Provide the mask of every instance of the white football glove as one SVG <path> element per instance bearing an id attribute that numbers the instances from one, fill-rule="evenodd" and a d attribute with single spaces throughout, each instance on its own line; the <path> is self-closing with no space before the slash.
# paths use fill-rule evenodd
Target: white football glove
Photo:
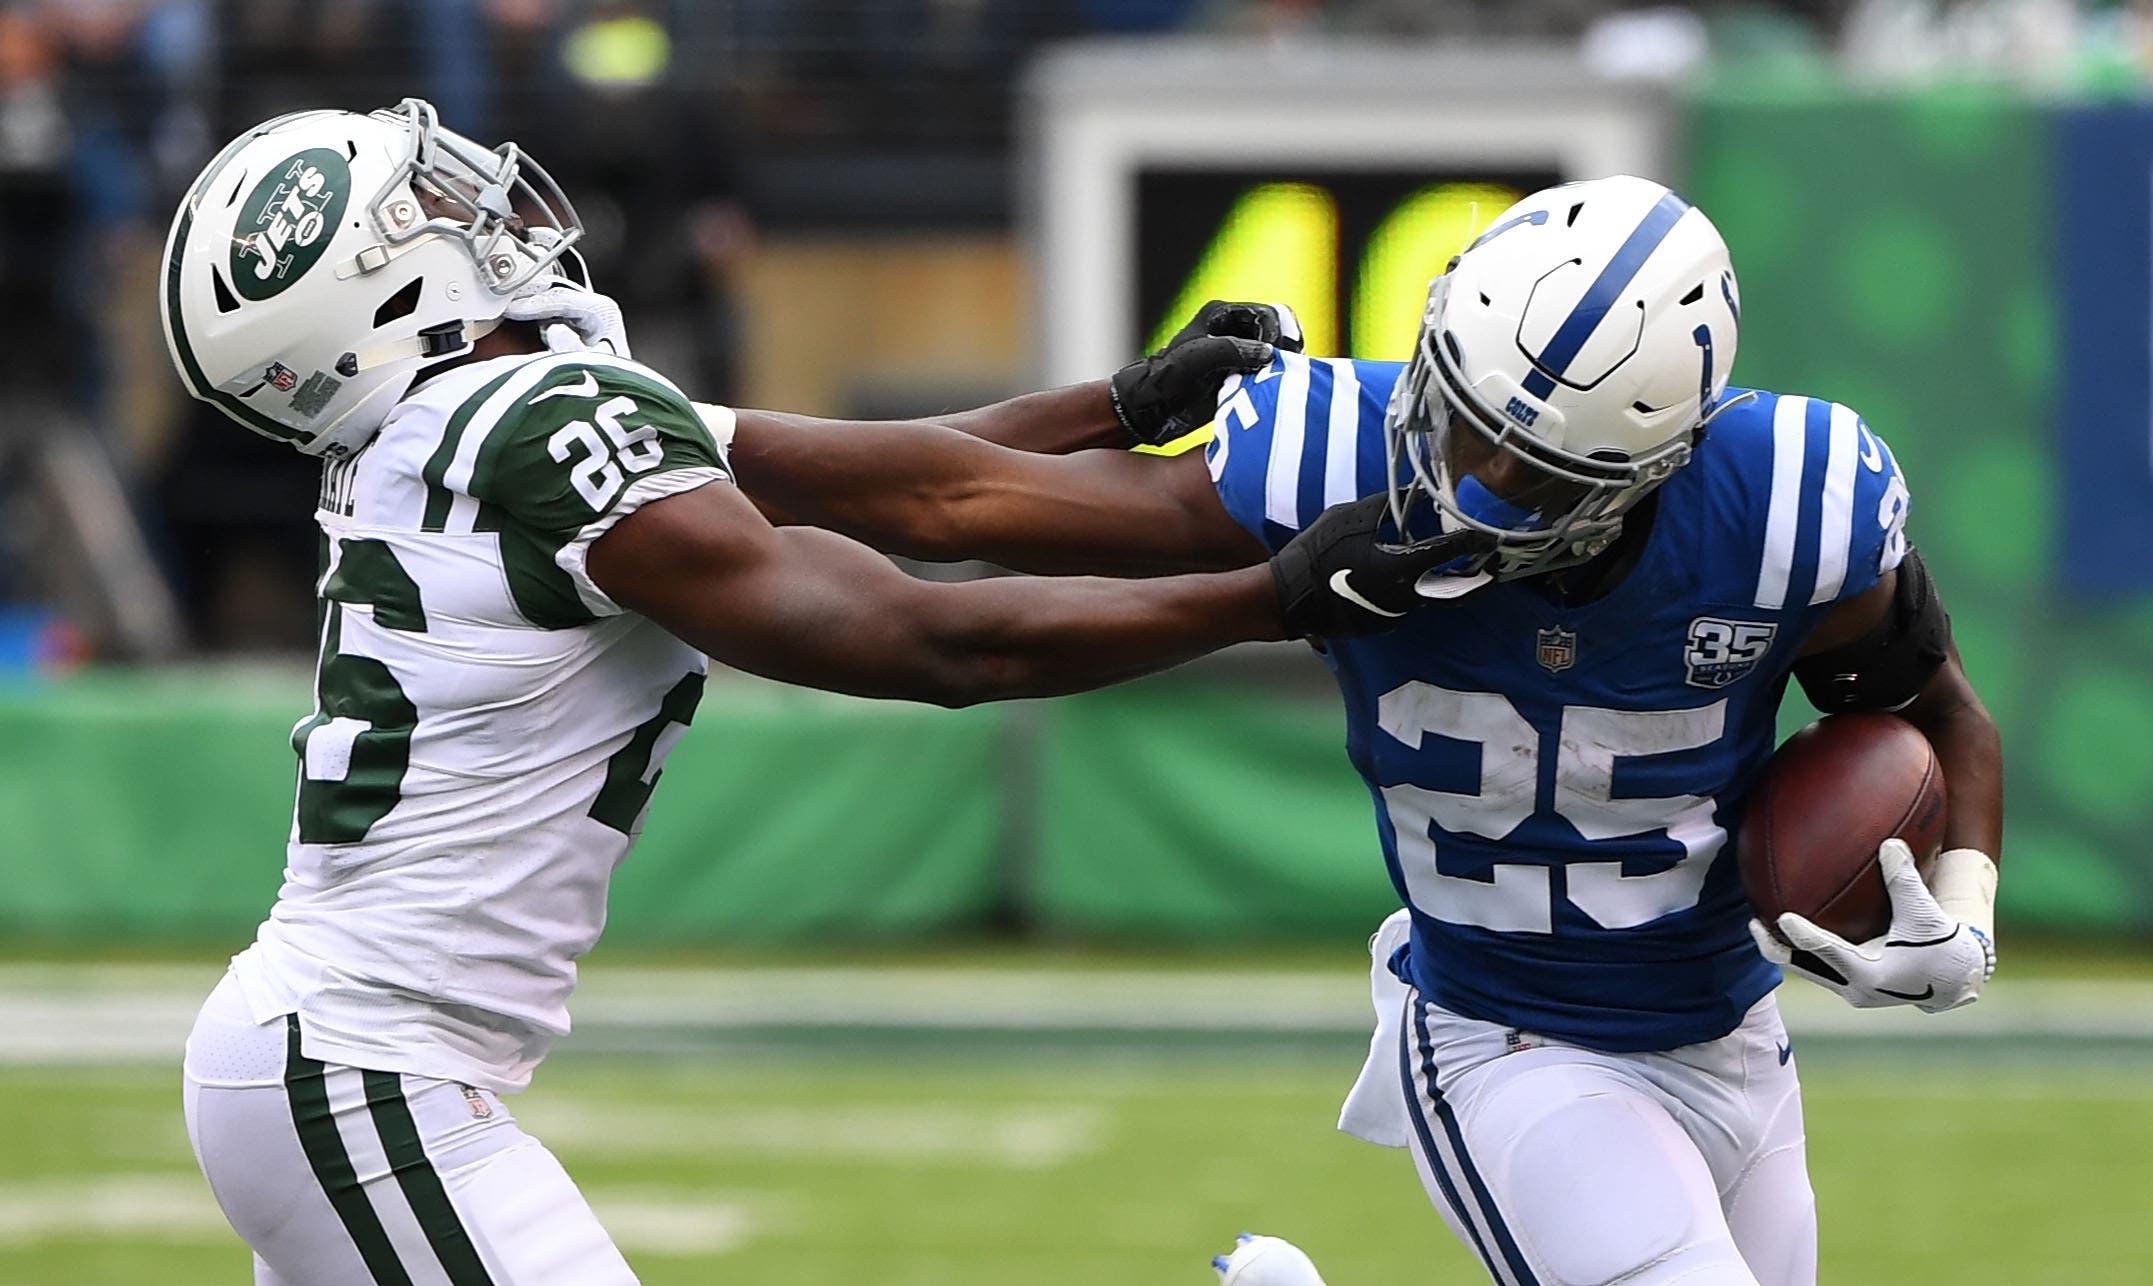
<path id="1" fill-rule="evenodd" d="M 542 279 L 529 290 L 509 300 L 503 314 L 505 320 L 542 323 L 542 334 L 553 351 L 602 350 L 623 357 L 630 356 L 622 311 L 618 303 L 606 295 L 556 277 Z"/>
<path id="2" fill-rule="evenodd" d="M 1749 923 L 1760 953 L 1839 995 L 1857 1009 L 1911 1004 L 1935 1014 L 1975 1002 L 1996 966 L 1992 927 L 1995 866 L 1989 858 L 1972 849 L 1955 849 L 1940 855 L 1936 866 L 1939 889 L 1949 889 L 1949 909 L 1922 880 L 1908 845 L 1893 837 L 1880 846 L 1879 862 L 1891 901 L 1892 919 L 1884 936 L 1856 945 L 1791 911 L 1778 917 L 1779 938 L 1754 919 Z"/>

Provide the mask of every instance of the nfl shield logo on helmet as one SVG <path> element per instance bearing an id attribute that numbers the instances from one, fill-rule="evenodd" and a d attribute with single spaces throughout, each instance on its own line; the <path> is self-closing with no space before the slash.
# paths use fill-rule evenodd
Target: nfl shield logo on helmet
<path id="1" fill-rule="evenodd" d="M 290 393 L 298 383 L 297 373 L 289 367 L 280 362 L 272 362 L 263 372 L 263 379 L 278 391 Z"/>
<path id="2" fill-rule="evenodd" d="M 1555 626 L 1537 631 L 1536 657 L 1539 664 L 1550 673 L 1559 673 L 1575 666 L 1578 637 L 1573 630 L 1560 626 Z"/>

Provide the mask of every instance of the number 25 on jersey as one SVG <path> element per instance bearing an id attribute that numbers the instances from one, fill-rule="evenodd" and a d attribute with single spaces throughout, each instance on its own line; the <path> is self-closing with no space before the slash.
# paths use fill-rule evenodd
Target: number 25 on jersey
<path id="1" fill-rule="evenodd" d="M 1416 679 L 1381 697 L 1378 722 L 1385 733 L 1416 750 L 1428 733 L 1479 745 L 1480 766 L 1478 790 L 1454 793 L 1405 783 L 1381 788 L 1396 834 L 1397 860 L 1415 909 L 1437 920 L 1505 932 L 1552 933 L 1554 926 L 1552 866 L 1540 863 L 1495 863 L 1486 879 L 1446 872 L 1434 828 L 1501 842 L 1538 811 L 1542 736 L 1507 697 L 1494 693 L 1459 692 Z M 1726 701 L 1694 709 L 1645 712 L 1570 706 L 1562 711 L 1551 809 L 1588 843 L 1665 832 L 1682 850 L 1672 866 L 1650 874 L 1624 874 L 1621 860 L 1564 862 L 1568 901 L 1604 929 L 1631 928 L 1696 905 L 1711 861 L 1726 839 L 1711 798 L 1692 795 L 1617 798 L 1613 790 L 1616 763 L 1621 759 L 1702 748 L 1719 741 L 1725 730 Z"/>

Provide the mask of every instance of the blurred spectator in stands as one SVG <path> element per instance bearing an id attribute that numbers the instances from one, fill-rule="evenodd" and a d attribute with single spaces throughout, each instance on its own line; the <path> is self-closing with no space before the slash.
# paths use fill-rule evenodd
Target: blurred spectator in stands
<path id="1" fill-rule="evenodd" d="M 425 48 L 418 28 L 405 13 L 387 14 L 392 0 L 217 0 L 217 25 L 223 40 L 220 82 L 223 90 L 221 138 L 285 112 L 324 106 L 362 111 L 394 102 L 417 91 Z M 456 6 L 468 0 L 436 0 L 442 6 Z"/>
<path id="2" fill-rule="evenodd" d="M 9 304 L 0 314 L 0 382 L 14 390 L 44 383 L 67 349 L 66 340 L 50 322 L 59 312 L 57 268 L 72 230 L 69 165 L 72 143 L 58 77 L 59 54 L 46 22 L 26 10 L 0 10 L 0 192 L 0 294 Z"/>
<path id="3" fill-rule="evenodd" d="M 210 53 L 202 0 L 65 0 L 46 7 L 65 54 L 63 104 L 72 138 L 69 193 L 74 236 L 60 265 L 58 324 L 69 343 L 63 362 L 53 368 L 69 381 L 69 393 L 110 445 L 126 479 L 135 480 L 156 467 L 169 449 L 171 428 L 181 407 L 169 374 L 155 308 L 156 268 L 170 206 L 206 148 L 209 129 L 195 105 Z"/>
<path id="4" fill-rule="evenodd" d="M 754 228 L 743 199 L 734 133 L 711 70 L 681 65 L 673 30 L 653 6 L 628 0 L 599 0 L 563 33 L 555 89 L 544 101 L 558 106 L 553 112 L 521 95 L 522 141 L 552 172 L 572 198 L 588 229 L 583 253 L 597 284 L 623 301 L 631 317 L 631 340 L 649 361 L 681 370 L 698 395 L 721 400 L 738 391 L 735 275 L 754 242 Z M 521 0 L 511 8 L 535 8 L 534 0 Z"/>

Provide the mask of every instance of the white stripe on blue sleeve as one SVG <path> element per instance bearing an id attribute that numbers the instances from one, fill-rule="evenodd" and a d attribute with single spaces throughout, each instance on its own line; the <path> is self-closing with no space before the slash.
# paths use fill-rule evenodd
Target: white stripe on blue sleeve
<path id="1" fill-rule="evenodd" d="M 1324 469 L 1323 504 L 1326 508 L 1359 499 L 1358 466 L 1360 388 L 1356 369 L 1351 359 L 1330 359 L 1333 381 L 1329 410 Z"/>
<path id="2" fill-rule="evenodd" d="M 1830 408 L 1828 455 L 1822 506 L 1816 585 L 1809 602 L 1813 605 L 1835 602 L 1844 586 L 1853 540 L 1853 510 L 1856 465 L 1860 454 L 1855 413 L 1846 406 L 1834 404 Z"/>
<path id="3" fill-rule="evenodd" d="M 1207 464 L 1212 481 L 1216 484 L 1223 478 L 1228 464 L 1234 420 L 1238 416 L 1242 428 L 1254 423 L 1255 409 L 1244 384 L 1244 375 L 1234 373 L 1222 386 L 1218 410 L 1213 422 L 1211 437 L 1205 448 Z"/>
<path id="4" fill-rule="evenodd" d="M 1801 486 L 1804 464 L 1808 397 L 1782 396 L 1775 407 L 1773 425 L 1774 446 L 1770 495 L 1761 565 L 1754 602 L 1757 607 L 1775 610 L 1784 607 L 1794 557 L 1801 505 Z"/>
<path id="5" fill-rule="evenodd" d="M 1280 353 L 1281 370 L 1266 471 L 1265 514 L 1266 520 L 1293 531 L 1301 529 L 1299 494 L 1310 379 L 1309 360 L 1301 354 Z"/>

